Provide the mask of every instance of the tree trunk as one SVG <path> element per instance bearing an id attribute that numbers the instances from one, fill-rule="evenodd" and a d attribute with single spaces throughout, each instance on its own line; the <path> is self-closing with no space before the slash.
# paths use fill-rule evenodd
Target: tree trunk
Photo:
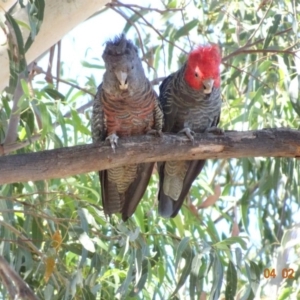
<path id="1" fill-rule="evenodd" d="M 64 37 L 69 31 L 82 22 L 101 9 L 110 0 L 91 0 L 87 1 L 83 0 L 63 0 L 65 1 L 57 0 L 45 0 L 45 8 L 43 24 L 42 24 L 41 29 L 34 42 L 26 54 L 27 63 L 29 64 L 46 51 L 53 45 Z M 8 83 L 9 77 L 9 62 L 6 45 L 4 45 L 6 38 L 3 31 L 0 29 L 0 39 L 1 43 L 0 50 L 0 91 L 2 91 Z M 20 9 L 14 14 L 14 18 L 21 20 L 24 22 L 28 23 L 27 14 L 26 9 Z M 9 1 L 5 2 L 5 7 L 2 0 L 0 4 L 7 11 L 15 1 Z"/>

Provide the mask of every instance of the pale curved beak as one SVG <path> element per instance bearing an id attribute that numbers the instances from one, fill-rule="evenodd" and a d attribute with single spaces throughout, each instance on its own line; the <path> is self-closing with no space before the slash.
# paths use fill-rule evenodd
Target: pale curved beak
<path id="1" fill-rule="evenodd" d="M 214 80 L 212 79 L 206 79 L 208 80 L 203 80 L 204 92 L 205 94 L 209 94 L 213 91 L 212 90 L 214 84 Z"/>
<path id="2" fill-rule="evenodd" d="M 119 86 L 121 90 L 127 90 L 128 88 L 127 77 L 127 73 L 122 71 L 117 71 L 119 72 L 115 72 L 117 78 L 120 84 Z"/>

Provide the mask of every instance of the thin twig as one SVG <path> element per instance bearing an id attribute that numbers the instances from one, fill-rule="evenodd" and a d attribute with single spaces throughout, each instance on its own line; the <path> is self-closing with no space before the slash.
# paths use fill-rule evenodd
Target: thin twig
<path id="1" fill-rule="evenodd" d="M 157 29 L 144 18 L 144 16 L 137 11 L 131 8 L 132 11 L 137 14 L 142 18 L 140 19 L 143 19 L 147 26 L 148 26 L 154 30 L 159 36 L 159 37 L 175 47 L 184 53 L 187 54 L 188 52 L 171 41 L 165 38 Z"/>
<path id="2" fill-rule="evenodd" d="M 239 52 L 242 53 L 247 53 L 245 54 L 254 53 L 271 53 L 276 54 L 281 53 L 295 55 L 295 53 L 299 51 L 299 49 L 293 50 L 295 51 L 285 50 L 281 50 L 275 49 L 277 50 L 271 49 L 256 49 L 252 50 L 250 49 L 248 50 L 243 50 Z M 288 50 L 290 48 L 289 46 Z"/>
<path id="3" fill-rule="evenodd" d="M 92 100 L 90 101 L 76 109 L 76 110 L 78 113 L 82 113 L 87 109 L 93 106 L 94 100 Z M 71 116 L 71 111 L 68 112 L 63 115 L 64 118 L 70 118 Z M 52 124 L 53 128 L 55 128 L 61 124 L 57 121 L 56 122 Z"/>
<path id="4" fill-rule="evenodd" d="M 57 58 L 56 75 L 56 79 L 57 77 L 56 84 L 56 89 L 60 88 L 59 87 L 60 78 L 60 74 L 61 58 L 61 40 L 57 42 Z"/>
<path id="5" fill-rule="evenodd" d="M 71 86 L 86 93 L 91 95 L 91 96 L 95 97 L 95 94 L 94 94 L 88 90 L 79 86 L 68 81 L 60 78 L 58 78 L 54 76 L 52 76 L 55 80 L 59 80 L 61 82 Z M 35 70 L 36 74 L 46 74 L 46 72 L 41 68 L 37 66 L 36 65 Z"/>
<path id="6" fill-rule="evenodd" d="M 243 69 L 241 69 L 233 65 L 225 63 L 223 63 L 224 65 L 235 69 L 241 71 L 239 72 L 244 73 L 255 79 L 260 82 L 265 86 L 269 88 L 270 88 L 266 83 L 261 80 L 256 76 L 248 72 Z"/>
<path id="7" fill-rule="evenodd" d="M 284 222 L 286 215 L 285 207 L 286 207 L 287 198 L 286 196 L 282 202 L 281 207 L 282 207 L 280 217 L 280 224 L 278 224 L 278 228 L 276 233 L 276 237 L 278 241 L 281 241 L 283 233 L 282 229 L 285 225 Z"/>
<path id="8" fill-rule="evenodd" d="M 1 213 L 21 213 L 25 215 L 30 215 L 34 217 L 38 217 L 42 219 L 49 220 L 50 220 L 56 223 L 66 222 L 71 223 L 69 222 L 78 223 L 78 222 L 79 221 L 68 218 L 56 218 L 49 215 L 45 213 L 40 214 L 35 211 L 24 210 L 8 209 L 1 209 Z M 32 241 L 32 239 L 25 239 L 28 240 Z M 0 240 L 3 241 L 3 239 Z"/>
<path id="9" fill-rule="evenodd" d="M 190 39 L 188 31 L 186 35 L 187 35 L 187 37 L 190 47 L 191 51 L 193 47 L 192 46 L 191 40 Z M 185 20 L 183 12 L 183 10 L 181 10 L 181 14 L 184 27 L 185 26 L 186 26 Z"/>
<path id="10" fill-rule="evenodd" d="M 148 27 L 153 29 L 161 39 L 166 41 L 167 42 L 171 44 L 175 47 L 177 48 L 184 53 L 188 54 L 187 53 L 185 50 L 178 46 L 174 43 L 171 41 L 167 39 L 151 24 L 150 24 L 140 12 L 136 10 L 131 7 L 129 7 L 127 8 L 131 10 L 136 14 L 140 16 L 140 17 L 145 23 Z M 106 4 L 110 7 L 111 3 Z"/>
<path id="11" fill-rule="evenodd" d="M 264 49 L 253 49 L 255 50 L 249 49 L 247 50 L 243 48 L 241 48 L 237 50 L 226 56 L 222 58 L 222 63 L 232 57 L 236 56 L 240 54 L 244 54 L 259 53 L 271 53 L 272 55 L 280 53 L 287 54 L 295 55 L 299 50 L 299 49 L 292 51 L 286 50 L 282 50 Z"/>
<path id="12" fill-rule="evenodd" d="M 229 211 L 233 210 L 233 209 L 241 204 L 241 200 L 238 200 L 228 207 L 223 210 L 221 214 L 213 219 L 213 223 L 215 224 L 219 222 L 220 221 L 224 220 L 224 219 L 223 215 L 228 213 Z M 255 183 L 250 187 L 248 187 L 249 196 L 253 195 L 254 193 L 257 189 L 259 185 L 259 183 Z"/>
<path id="13" fill-rule="evenodd" d="M 242 50 L 247 49 L 253 46 L 263 42 L 266 39 L 262 38 L 261 38 L 249 44 L 247 44 L 244 46 L 236 50 L 230 54 L 222 58 L 222 62 L 223 62 L 229 59 L 234 56 L 238 55 Z M 293 29 L 292 28 L 291 26 L 290 28 L 283 30 L 273 35 L 276 36 L 284 34 L 289 32 Z"/>
<path id="14" fill-rule="evenodd" d="M 249 38 L 246 44 L 247 45 L 251 42 L 252 38 L 256 36 L 255 35 L 264 21 L 272 6 L 273 2 L 273 0 L 271 0 L 271 2 L 269 6 L 264 15 L 260 21 L 260 22 L 252 34 Z"/>
<path id="15" fill-rule="evenodd" d="M 19 194 L 13 197 L 11 196 L 0 196 L 0 199 L 5 200 L 9 200 L 18 202 L 20 204 L 32 207 L 34 206 L 33 205 L 23 201 L 17 200 L 19 198 L 23 198 L 30 197 L 36 195 L 46 195 L 67 196 L 76 197 L 76 194 L 69 192 L 51 191 L 34 191 L 36 192 L 29 193 Z M 35 205 L 34 205 L 35 208 L 37 206 Z"/>
<path id="16" fill-rule="evenodd" d="M 49 56 L 47 68 L 46 73 L 45 79 L 47 83 L 53 84 L 52 69 L 54 56 L 56 43 L 55 45 L 54 43 L 53 47 L 52 45 L 49 51 Z"/>
<path id="17" fill-rule="evenodd" d="M 5 227 L 12 232 L 22 240 L 24 240 L 28 247 L 36 254 L 40 257 L 42 258 L 44 255 L 29 239 L 28 241 L 28 237 L 23 235 L 22 233 L 13 226 L 4 221 L 0 220 L 0 224 L 4 227 Z"/>
<path id="18" fill-rule="evenodd" d="M 177 11 L 183 11 L 181 10 L 185 8 L 169 8 L 165 10 L 161 10 L 156 8 L 149 7 L 145 7 L 134 4 L 125 4 L 119 1 L 114 1 L 105 5 L 108 7 L 116 6 L 120 7 L 124 7 L 128 8 L 133 7 L 137 8 L 141 10 L 144 10 L 153 11 L 157 12 L 161 14 L 166 13 L 172 11 L 176 12 Z"/>
<path id="19" fill-rule="evenodd" d="M 32 62 L 28 68 L 28 83 L 27 83 L 29 91 L 29 94 L 31 98 L 34 98 L 34 91 L 32 82 L 35 75 L 35 73 L 34 69 L 36 65 L 36 62 Z"/>
<path id="20" fill-rule="evenodd" d="M 126 21 L 130 23 L 136 30 L 138 37 L 140 46 L 142 53 L 143 61 L 145 61 L 149 68 L 151 68 L 154 72 L 157 77 L 156 72 L 156 71 L 153 67 L 153 66 L 149 64 L 148 60 L 146 58 L 146 53 L 145 53 L 143 41 L 139 30 L 135 23 L 130 20 L 122 11 L 117 9 L 113 7 L 110 8 L 112 9 L 119 14 L 124 18 L 126 19 Z"/>
<path id="21" fill-rule="evenodd" d="M 143 57 L 145 57 L 145 53 L 142 39 L 138 28 L 135 24 L 135 23 L 130 20 L 130 18 L 129 18 L 121 11 L 112 6 L 111 9 L 112 9 L 119 14 L 128 22 L 135 28 L 138 35 L 139 40 Z M 111 4 L 110 2 L 109 4 Z"/>

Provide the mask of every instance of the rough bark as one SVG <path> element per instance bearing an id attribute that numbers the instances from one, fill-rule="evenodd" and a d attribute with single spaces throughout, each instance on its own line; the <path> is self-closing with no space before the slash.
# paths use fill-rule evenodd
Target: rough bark
<path id="1" fill-rule="evenodd" d="M 79 24 L 101 9 L 110 0 L 88 0 L 90 1 L 80 0 L 65 1 L 57 0 L 45 0 L 45 10 L 43 23 L 41 29 L 34 42 L 26 54 L 27 63 L 29 64 L 42 54 L 58 41 L 72 29 Z M 0 47 L 0 92 L 7 85 L 9 77 L 9 63 L 6 45 L 4 44 L 5 38 L 4 32 L 0 31 L 0 41 L 2 41 Z M 13 16 L 17 19 L 19 19 L 27 23 L 27 14 L 25 9 L 21 9 Z M 7 10 L 14 1 L 13 1 L 9 1 L 5 7 Z"/>
<path id="2" fill-rule="evenodd" d="M 91 144 L 45 151 L 35 153 L 11 155 L 0 157 L 0 184 L 12 183 L 15 182 L 42 180 L 54 178 L 60 178 L 93 171 L 106 169 L 131 163 L 191 159 L 203 159 L 255 157 L 288 157 L 295 158 L 300 157 L 300 131 L 288 129 L 265 129 L 265 130 L 241 132 L 233 131 L 229 131 L 222 135 L 217 136 L 213 134 L 196 134 L 194 145 L 183 135 L 178 135 L 164 134 L 163 138 L 150 136 L 139 136 L 120 139 L 115 154 L 107 143 Z"/>

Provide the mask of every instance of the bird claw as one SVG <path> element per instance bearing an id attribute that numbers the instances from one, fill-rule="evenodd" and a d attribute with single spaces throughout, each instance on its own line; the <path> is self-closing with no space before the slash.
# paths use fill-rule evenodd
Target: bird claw
<path id="1" fill-rule="evenodd" d="M 161 130 L 151 129 L 146 132 L 147 136 L 148 134 L 151 135 L 162 137 L 163 135 Z"/>
<path id="2" fill-rule="evenodd" d="M 117 145 L 119 137 L 115 134 L 111 134 L 105 139 L 108 140 L 109 140 L 111 147 L 112 148 L 114 153 L 115 153 L 115 149 Z"/>
<path id="3" fill-rule="evenodd" d="M 181 130 L 180 129 L 179 133 L 185 133 L 188 138 L 193 142 L 191 143 L 194 143 L 194 139 L 193 135 L 195 135 L 194 131 L 193 131 L 189 128 L 185 128 Z"/>
<path id="4" fill-rule="evenodd" d="M 214 127 L 207 128 L 205 132 L 210 133 L 212 133 L 216 135 L 222 135 L 224 134 L 224 130 L 220 128 L 216 127 L 218 126 L 212 126 Z"/>

